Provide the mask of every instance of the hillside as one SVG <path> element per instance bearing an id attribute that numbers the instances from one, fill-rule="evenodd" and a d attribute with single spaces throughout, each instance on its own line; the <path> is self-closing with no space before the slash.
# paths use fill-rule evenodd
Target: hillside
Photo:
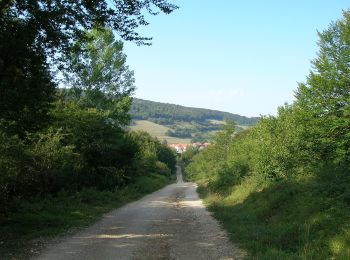
<path id="1" fill-rule="evenodd" d="M 142 119 L 154 121 L 155 120 L 161 124 L 165 124 L 170 123 L 174 121 L 180 121 L 189 122 L 193 121 L 198 122 L 204 122 L 208 120 L 217 120 L 222 121 L 226 119 L 234 120 L 238 125 L 251 125 L 256 124 L 260 117 L 247 117 L 236 114 L 214 110 L 200 108 L 188 107 L 172 104 L 151 101 L 134 98 L 132 106 L 130 111 L 132 118 L 138 120 Z"/>
<path id="2" fill-rule="evenodd" d="M 237 131 L 255 124 L 260 119 L 256 117 L 251 118 L 235 114 L 208 109 L 188 107 L 172 104 L 150 101 L 134 98 L 132 106 L 130 111 L 132 119 L 131 130 L 143 130 L 158 138 L 161 141 L 165 140 L 169 143 L 185 143 L 210 141 L 210 139 L 213 134 L 221 129 L 226 120 L 233 120 L 237 125 Z"/>

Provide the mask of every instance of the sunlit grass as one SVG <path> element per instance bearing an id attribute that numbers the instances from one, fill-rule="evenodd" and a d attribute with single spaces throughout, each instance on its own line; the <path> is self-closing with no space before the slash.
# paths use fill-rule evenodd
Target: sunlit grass
<path id="1" fill-rule="evenodd" d="M 335 179 L 330 177 L 306 178 L 302 180 L 257 185 L 254 176 L 248 177 L 240 184 L 232 188 L 232 192 L 227 195 L 211 192 L 203 185 L 198 189 L 208 208 L 221 223 L 229 233 L 231 239 L 249 252 L 251 259 L 350 259 L 350 195 L 345 191 L 350 189 L 349 177 L 344 174 Z M 325 175 L 333 175 L 336 173 L 328 173 Z"/>

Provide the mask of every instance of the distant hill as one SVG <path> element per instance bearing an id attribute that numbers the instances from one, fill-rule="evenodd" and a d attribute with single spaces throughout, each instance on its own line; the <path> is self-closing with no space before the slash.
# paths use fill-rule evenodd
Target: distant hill
<path id="1" fill-rule="evenodd" d="M 179 105 L 144 100 L 135 98 L 130 111 L 132 119 L 132 123 L 130 127 L 133 130 L 142 130 L 146 131 L 152 135 L 157 137 L 161 141 L 165 140 L 169 143 L 179 143 L 202 142 L 210 141 L 212 137 L 217 131 L 221 130 L 227 119 L 235 121 L 236 125 L 236 131 L 240 131 L 253 125 L 260 119 L 257 117 L 250 117 L 252 118 L 226 112 L 200 108 L 187 107 Z"/>
<path id="2" fill-rule="evenodd" d="M 133 120 L 148 120 L 156 122 L 160 124 L 168 125 L 174 124 L 174 121 L 189 122 L 193 122 L 203 123 L 210 120 L 215 120 L 222 121 L 226 119 L 234 120 L 237 125 L 247 126 L 254 125 L 259 119 L 259 117 L 247 117 L 236 114 L 214 110 L 199 108 L 187 107 L 179 105 L 157 102 L 134 98 L 133 101 L 130 112 Z"/>

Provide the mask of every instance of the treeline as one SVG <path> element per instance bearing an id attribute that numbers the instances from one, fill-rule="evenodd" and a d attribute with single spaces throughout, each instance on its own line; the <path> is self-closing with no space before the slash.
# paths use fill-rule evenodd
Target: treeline
<path id="1" fill-rule="evenodd" d="M 318 57 L 312 62 L 313 68 L 305 83 L 300 83 L 296 93 L 296 100 L 292 105 L 287 104 L 279 108 L 277 116 L 264 116 L 254 127 L 234 135 L 232 125 L 219 133 L 210 147 L 192 158 L 186 169 L 188 178 L 198 181 L 205 190 L 202 196 L 211 196 L 208 202 L 215 214 L 224 224 L 234 239 L 238 241 L 251 253 L 256 257 L 266 259 L 307 259 L 348 258 L 350 233 L 348 217 L 350 210 L 349 192 L 350 188 L 350 77 L 350 12 L 344 12 L 343 19 L 331 24 L 328 29 L 319 34 L 319 48 Z"/>
<path id="2" fill-rule="evenodd" d="M 192 133 L 191 129 L 187 129 L 185 128 L 183 129 L 174 129 L 176 130 L 169 129 L 166 133 L 166 135 L 171 137 L 186 138 L 190 138 L 192 137 Z"/>
<path id="3" fill-rule="evenodd" d="M 168 14 L 177 7 L 164 1 L 146 1 L 138 0 L 120 3 L 118 8 L 114 9 L 103 0 L 95 1 L 93 6 L 88 3 L 74 4 L 70 2 L 62 3 L 42 1 L 15 1 L 1 1 L 0 8 L 0 205 L 1 209 L 0 218 L 17 205 L 14 201 L 57 196 L 61 193 L 73 194 L 86 188 L 114 191 L 133 182 L 136 177 L 153 173 L 168 175 L 175 169 L 176 158 L 172 150 L 161 144 L 158 140 L 143 132 L 131 133 L 124 130 L 130 119 L 128 112 L 131 104 L 131 95 L 135 89 L 133 73 L 127 66 L 122 42 L 116 39 L 112 29 L 124 39 L 134 41 L 140 44 L 148 44 L 150 39 L 139 35 L 134 31 L 138 26 L 146 23 L 141 11 L 145 9 L 152 14 L 155 7 Z M 58 81 L 68 89 L 58 89 Z M 57 78 L 57 71 L 61 76 Z"/>
<path id="4" fill-rule="evenodd" d="M 174 121 L 197 122 L 204 122 L 208 120 L 234 120 L 237 124 L 242 125 L 252 125 L 256 123 L 259 119 L 258 117 L 254 117 L 250 118 L 230 113 L 207 109 L 198 108 L 194 108 L 171 104 L 150 101 L 134 98 L 131 108 L 130 113 L 133 119 L 138 119 L 154 121 L 154 122 L 165 125 L 170 125 L 174 124 Z"/>

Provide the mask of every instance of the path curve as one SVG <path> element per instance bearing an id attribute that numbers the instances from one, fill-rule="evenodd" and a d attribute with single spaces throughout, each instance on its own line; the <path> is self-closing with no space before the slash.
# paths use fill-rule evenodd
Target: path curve
<path id="1" fill-rule="evenodd" d="M 178 166 L 177 173 L 178 183 L 170 185 L 135 202 L 126 205 L 105 215 L 101 220 L 92 226 L 70 237 L 65 238 L 60 244 L 48 246 L 37 259 L 43 260 L 68 259 L 122 259 L 187 259 L 191 260 L 200 259 L 243 259 L 243 253 L 231 243 L 216 221 L 206 210 L 196 191 L 196 184 L 182 181 L 181 170 Z"/>

